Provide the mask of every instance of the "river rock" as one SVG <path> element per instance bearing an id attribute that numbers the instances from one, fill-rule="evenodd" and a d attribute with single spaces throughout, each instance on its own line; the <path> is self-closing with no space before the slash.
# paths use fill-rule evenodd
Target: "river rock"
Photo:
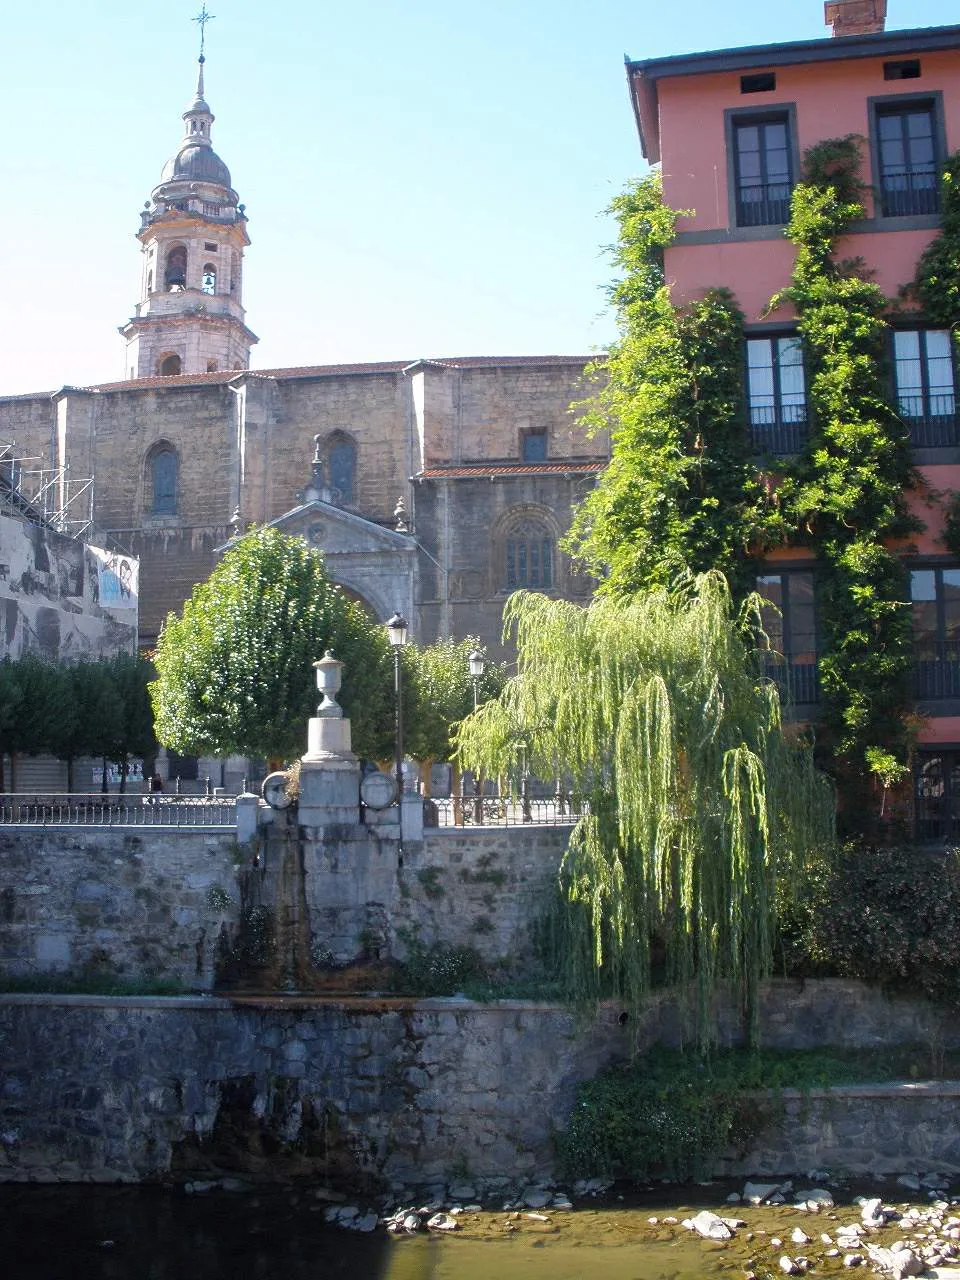
<path id="1" fill-rule="evenodd" d="M 867 1253 L 873 1263 L 892 1274 L 895 1280 L 902 1280 L 902 1278 L 921 1275 L 926 1269 L 924 1263 L 912 1249 L 905 1245 L 898 1249 L 891 1249 L 873 1245 L 867 1245 Z"/>
<path id="2" fill-rule="evenodd" d="M 370 1211 L 353 1220 L 350 1224 L 353 1230 L 359 1232 L 368 1233 L 373 1231 L 378 1224 L 378 1217 L 376 1213 Z"/>
<path id="3" fill-rule="evenodd" d="M 865 1226 L 883 1226 L 886 1218 L 880 1197 L 863 1200 L 861 1207 L 861 1220 Z"/>
<path id="4" fill-rule="evenodd" d="M 864 1257 L 860 1254 L 848 1254 L 844 1256 L 843 1262 L 843 1266 L 847 1268 L 852 1268 L 861 1266 L 864 1262 Z"/>
<path id="5" fill-rule="evenodd" d="M 791 1239 L 793 1243 L 803 1245 L 810 1243 L 811 1239 L 801 1228 L 797 1227 L 792 1230 Z"/>
<path id="6" fill-rule="evenodd" d="M 788 1275 L 796 1275 L 801 1273 L 801 1269 L 794 1260 L 794 1259 L 787 1255 L 782 1255 L 779 1260 L 779 1266 L 781 1271 Z"/>
<path id="7" fill-rule="evenodd" d="M 683 1225 L 688 1229 L 694 1231 L 703 1238 L 717 1240 L 727 1240 L 732 1238 L 734 1233 L 719 1216 L 709 1210 L 703 1210 L 692 1219 L 685 1219 Z"/>
<path id="8" fill-rule="evenodd" d="M 449 1199 L 459 1201 L 471 1201 L 476 1199 L 477 1194 L 473 1184 L 461 1183 L 449 1186 Z"/>
<path id="9" fill-rule="evenodd" d="M 796 1191 L 794 1197 L 796 1203 L 814 1211 L 825 1208 L 833 1208 L 835 1203 L 833 1196 L 828 1190 L 820 1188 L 813 1188 Z"/>
<path id="10" fill-rule="evenodd" d="M 757 1205 L 761 1204 L 771 1196 L 779 1192 L 782 1184 L 771 1184 L 747 1182 L 741 1194 L 741 1199 L 746 1203 L 751 1203 Z"/>
<path id="11" fill-rule="evenodd" d="M 920 1191 L 921 1187 L 921 1182 L 919 1176 L 915 1174 L 904 1174 L 897 1177 L 896 1181 L 898 1185 L 902 1186 L 909 1190 L 916 1192 Z"/>
<path id="12" fill-rule="evenodd" d="M 553 1197 L 550 1192 L 538 1189 L 533 1189 L 524 1193 L 523 1198 L 523 1203 L 528 1207 L 534 1209 L 539 1209 L 544 1207 L 549 1204 Z"/>
<path id="13" fill-rule="evenodd" d="M 429 1230 L 446 1231 L 456 1230 L 458 1227 L 457 1219 L 451 1215 L 439 1211 L 427 1220 L 426 1225 Z"/>

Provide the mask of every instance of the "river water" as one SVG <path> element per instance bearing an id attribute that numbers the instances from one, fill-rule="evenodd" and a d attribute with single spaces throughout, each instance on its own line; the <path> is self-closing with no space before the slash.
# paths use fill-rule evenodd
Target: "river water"
<path id="1" fill-rule="evenodd" d="M 838 1208 L 812 1215 L 791 1207 L 730 1206 L 725 1201 L 733 1183 L 611 1196 L 603 1203 L 587 1201 L 568 1212 L 543 1211 L 548 1221 L 500 1212 L 463 1215 L 458 1231 L 443 1235 L 389 1236 L 382 1227 L 367 1235 L 346 1232 L 324 1222 L 325 1204 L 316 1200 L 309 1188 L 186 1195 L 182 1189 L 14 1185 L 0 1186 L 0 1274 L 7 1280 L 333 1280 L 341 1276 L 350 1280 L 698 1280 L 711 1276 L 780 1276 L 779 1259 L 785 1252 L 810 1256 L 816 1275 L 845 1274 L 841 1256 L 829 1258 L 820 1234 L 859 1217 L 850 1200 L 857 1190 L 903 1207 L 909 1193 L 889 1182 L 834 1189 Z M 745 1222 L 730 1243 L 706 1242 L 667 1218 L 683 1219 L 706 1206 Z M 800 1224 L 812 1240 L 803 1250 L 789 1243 L 791 1231 Z M 892 1226 L 875 1234 L 876 1243 L 888 1243 L 903 1233 Z M 929 1201 L 915 1195 L 914 1202 L 929 1207 Z"/>

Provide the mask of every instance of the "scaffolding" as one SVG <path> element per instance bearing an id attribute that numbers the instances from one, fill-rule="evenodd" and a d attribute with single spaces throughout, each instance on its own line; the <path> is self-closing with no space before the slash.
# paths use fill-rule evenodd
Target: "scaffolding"
<path id="1" fill-rule="evenodd" d="M 22 456 L 18 453 L 15 441 L 0 441 L 0 514 L 13 515 L 37 526 L 51 529 L 82 540 L 93 526 L 93 510 L 94 486 L 93 478 L 73 479 L 68 467 L 45 468 L 39 465 L 43 458 Z"/>

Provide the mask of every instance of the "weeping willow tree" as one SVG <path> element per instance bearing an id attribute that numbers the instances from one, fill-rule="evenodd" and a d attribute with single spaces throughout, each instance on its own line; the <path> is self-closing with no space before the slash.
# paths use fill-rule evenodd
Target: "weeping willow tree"
<path id="1" fill-rule="evenodd" d="M 650 988 L 652 946 L 663 947 L 667 979 L 697 993 L 701 1036 L 707 1037 L 711 992 L 721 979 L 738 983 L 748 1024 L 755 1030 L 756 987 L 771 968 L 776 895 L 798 881 L 805 861 L 833 845 L 834 799 L 828 782 L 813 766 L 810 746 L 782 729 L 778 689 L 764 677 L 748 636 L 760 634 L 759 599 L 750 598 L 736 619 L 726 579 L 710 571 L 623 602 L 598 597 L 586 608 L 532 593 L 516 593 L 506 604 L 504 631 L 518 646 L 517 674 L 498 697 L 462 723 L 457 743 L 465 766 L 503 774 L 524 750 L 528 764 L 539 776 L 565 775 L 587 807 L 572 834 L 561 872 L 566 937 L 563 956 L 572 995 L 591 999 L 612 988 L 635 1008 Z"/>

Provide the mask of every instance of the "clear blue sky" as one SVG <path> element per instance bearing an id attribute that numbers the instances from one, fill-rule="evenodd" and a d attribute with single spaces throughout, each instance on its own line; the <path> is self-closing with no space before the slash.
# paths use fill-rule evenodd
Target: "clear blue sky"
<path id="1" fill-rule="evenodd" d="M 623 59 L 824 36 L 822 0 L 694 0 L 673 4 L 643 0 L 489 0 L 477 6 L 442 0 L 265 3 L 261 0 L 208 0 L 206 96 L 216 116 L 213 145 L 228 165 L 250 220 L 244 292 L 248 323 L 261 339 L 252 360 L 259 367 L 466 354 L 585 353 L 605 345 L 614 335 L 602 288 L 610 273 L 602 249 L 613 233 L 601 210 L 643 166 L 626 88 Z M 178 144 L 196 73 L 199 0 L 148 6 L 115 0 L 51 0 L 6 8 L 0 66 L 4 128 L 0 337 L 0 395 L 122 377 L 122 341 L 115 329 L 131 315 L 139 280 L 138 212 Z M 888 29 L 957 22 L 954 0 L 889 0 Z"/>

